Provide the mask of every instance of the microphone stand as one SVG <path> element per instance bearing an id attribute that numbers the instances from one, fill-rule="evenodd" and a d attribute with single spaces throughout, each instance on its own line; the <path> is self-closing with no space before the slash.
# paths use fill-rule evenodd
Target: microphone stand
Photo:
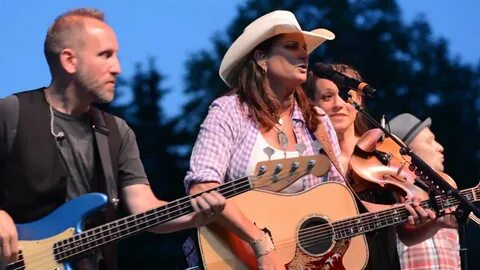
<path id="1" fill-rule="evenodd" d="M 369 114 L 366 112 L 365 108 L 361 106 L 350 98 L 347 101 L 370 122 L 374 126 L 382 130 L 386 136 L 391 138 L 396 144 L 400 146 L 399 154 L 410 156 L 412 164 L 415 166 L 415 174 L 421 178 L 425 182 L 418 185 L 429 193 L 430 199 L 434 199 L 435 194 L 451 196 L 460 202 L 455 212 L 459 226 L 460 256 L 461 254 L 461 269 L 466 270 L 467 268 L 467 252 L 468 250 L 465 245 L 466 221 L 470 212 L 473 212 L 476 216 L 480 217 L 480 209 L 462 195 L 446 181 L 432 168 L 428 165 L 397 137 L 392 135 L 390 131 L 385 128 Z"/>

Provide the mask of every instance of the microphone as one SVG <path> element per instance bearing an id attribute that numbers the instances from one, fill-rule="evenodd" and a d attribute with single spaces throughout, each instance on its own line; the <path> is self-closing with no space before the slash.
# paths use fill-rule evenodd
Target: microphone
<path id="1" fill-rule="evenodd" d="M 50 129 L 51 135 L 57 140 L 55 141 L 60 141 L 64 139 L 65 137 L 65 133 L 62 131 L 61 131 L 57 133 L 54 132 L 54 115 L 53 110 L 51 105 L 49 105 L 50 115 Z M 48 97 L 47 98 L 48 100 Z"/>
<path id="2" fill-rule="evenodd" d="M 331 80 L 338 85 L 346 86 L 352 89 L 356 90 L 361 93 L 366 93 L 370 97 L 374 96 L 374 95 L 377 90 L 366 83 L 355 79 L 339 72 L 333 69 L 327 65 L 322 63 L 316 63 L 312 70 L 317 77 L 324 78 Z"/>
<path id="3" fill-rule="evenodd" d="M 55 138 L 58 141 L 60 141 L 64 139 L 65 137 L 65 136 L 64 132 L 61 131 L 56 134 L 52 131 L 51 132 L 51 133 Z"/>

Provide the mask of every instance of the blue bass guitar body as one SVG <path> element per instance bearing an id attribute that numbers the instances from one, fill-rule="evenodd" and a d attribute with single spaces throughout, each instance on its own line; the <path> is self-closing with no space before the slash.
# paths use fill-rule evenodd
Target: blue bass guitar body
<path id="1" fill-rule="evenodd" d="M 47 270 L 64 269 L 69 270 L 71 267 L 68 262 L 61 262 L 62 252 L 55 248 L 55 244 L 83 231 L 83 220 L 89 215 L 107 205 L 107 196 L 101 193 L 88 193 L 66 203 L 42 219 L 29 223 L 16 225 L 19 237 L 20 253 L 19 260 L 7 265 L 8 270 L 18 269 Z"/>

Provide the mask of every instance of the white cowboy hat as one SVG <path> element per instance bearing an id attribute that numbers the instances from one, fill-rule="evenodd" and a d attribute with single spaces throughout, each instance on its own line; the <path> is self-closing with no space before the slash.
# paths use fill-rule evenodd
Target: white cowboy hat
<path id="1" fill-rule="evenodd" d="M 243 32 L 234 42 L 230 47 L 224 56 L 220 66 L 219 73 L 221 78 L 228 86 L 232 86 L 234 79 L 237 75 L 247 56 L 253 49 L 264 41 L 276 35 L 287 33 L 303 33 L 307 47 L 308 55 L 316 48 L 325 41 L 334 39 L 335 35 L 330 31 L 326 29 L 315 29 L 311 31 L 303 31 L 300 26 L 293 13 L 289 11 L 278 10 L 269 13 L 257 19 L 248 25 Z"/>

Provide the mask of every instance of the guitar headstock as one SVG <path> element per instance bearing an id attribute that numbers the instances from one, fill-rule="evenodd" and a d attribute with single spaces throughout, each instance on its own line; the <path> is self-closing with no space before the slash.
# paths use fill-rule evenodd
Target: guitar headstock
<path id="1" fill-rule="evenodd" d="M 277 192 L 284 189 L 292 184 L 301 177 L 308 174 L 312 174 L 315 176 L 321 176 L 328 172 L 330 165 L 330 161 L 325 155 L 319 154 L 320 155 L 305 156 L 258 162 L 251 179 L 252 188 L 255 188 Z"/>

